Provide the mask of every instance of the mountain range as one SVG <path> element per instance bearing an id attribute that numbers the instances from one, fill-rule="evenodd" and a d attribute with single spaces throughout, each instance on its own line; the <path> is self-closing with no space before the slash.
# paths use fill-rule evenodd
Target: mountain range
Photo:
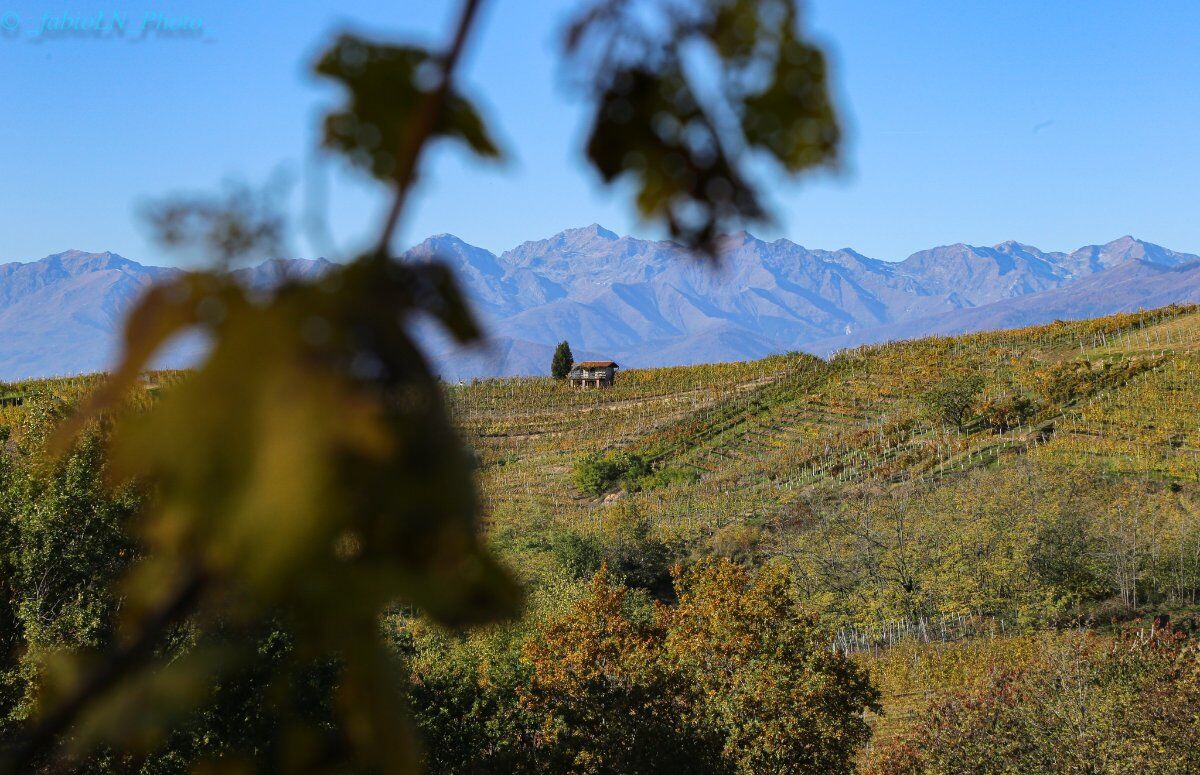
<path id="1" fill-rule="evenodd" d="M 32 262 L 0 264 L 0 381 L 101 371 L 114 365 L 124 316 L 138 296 L 152 284 L 180 273 L 179 269 L 144 265 L 111 252 L 91 253 L 73 249 Z M 330 264 L 322 260 L 273 260 L 237 272 L 249 287 L 263 287 L 275 282 L 280 272 L 318 273 Z M 186 341 L 171 349 L 158 365 L 183 366 L 195 361 L 201 344 Z"/>
<path id="2" fill-rule="evenodd" d="M 556 342 L 569 341 L 577 357 L 611 358 L 628 367 L 743 360 L 794 349 L 825 355 L 840 348 L 893 339 L 1022 326 L 1200 300 L 1200 256 L 1178 252 L 1128 236 L 1064 253 L 1010 241 L 987 247 L 953 244 L 920 251 L 897 263 L 873 259 L 848 248 L 832 251 L 806 248 L 785 239 L 765 242 L 743 231 L 722 238 L 716 264 L 694 257 L 675 243 L 620 236 L 595 224 L 522 244 L 498 255 L 446 234 L 431 237 L 403 254 L 406 261 L 443 260 L 452 266 L 490 335 L 486 346 L 458 349 L 430 330 L 422 335 L 446 378 L 545 373 Z M 31 262 L 0 264 L 0 380 L 100 370 L 112 364 L 120 322 L 131 303 L 147 286 L 180 270 L 139 264 L 115 254 L 72 250 Z M 331 264 L 323 260 L 281 259 L 239 271 L 248 285 L 269 285 L 281 272 L 320 273 Z M 195 348 L 173 351 L 169 365 L 181 365 L 197 357 Z"/>
<path id="3" fill-rule="evenodd" d="M 434 347 L 447 375 L 544 373 L 555 342 L 569 340 L 577 356 L 612 358 L 625 366 L 687 364 L 756 358 L 787 350 L 805 350 L 823 355 L 844 347 L 892 339 L 1027 325 L 1200 299 L 1200 256 L 1178 252 L 1128 236 L 1065 253 L 1044 251 L 1012 240 L 989 247 L 954 244 L 920 251 L 897 263 L 874 259 L 847 248 L 834 251 L 805 248 L 788 240 L 762 241 L 743 231 L 724 237 L 715 267 L 693 257 L 675 243 L 623 237 L 594 224 L 521 245 L 498 256 L 447 234 L 432 237 L 407 252 L 408 260 L 440 259 L 453 265 L 491 332 L 491 347 L 483 352 Z"/>

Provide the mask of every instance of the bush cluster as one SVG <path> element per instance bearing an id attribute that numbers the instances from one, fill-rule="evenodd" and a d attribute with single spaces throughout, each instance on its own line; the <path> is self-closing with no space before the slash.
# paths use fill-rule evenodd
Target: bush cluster
<path id="1" fill-rule="evenodd" d="M 1035 375 L 1035 382 L 1038 392 L 1049 402 L 1064 404 L 1086 397 L 1103 390 L 1119 387 L 1138 375 L 1159 365 L 1161 358 L 1150 358 L 1132 357 L 1127 359 L 1093 361 L 1085 359 L 1056 363 L 1038 371 Z"/>
<path id="2" fill-rule="evenodd" d="M 639 454 L 621 451 L 611 451 L 588 454 L 578 459 L 573 470 L 573 480 L 582 492 L 597 496 L 602 495 L 620 483 L 627 489 L 634 490 L 640 489 L 642 479 L 652 474 L 651 465 Z"/>
<path id="3" fill-rule="evenodd" d="M 882 747 L 867 772 L 871 775 L 917 775 L 927 773 L 1001 773 L 1117 775 L 1136 771 L 1183 775 L 1200 771 L 1200 663 L 1195 642 L 1177 633 L 1158 631 L 1147 636 L 1125 635 L 1114 639 L 1081 632 L 1045 642 L 1030 662 L 1017 668 L 996 670 L 982 685 L 946 697 L 919 718 L 914 731 Z"/>

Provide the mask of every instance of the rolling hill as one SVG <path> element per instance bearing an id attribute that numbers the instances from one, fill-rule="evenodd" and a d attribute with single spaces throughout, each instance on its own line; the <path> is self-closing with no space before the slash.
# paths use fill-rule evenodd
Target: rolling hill
<path id="1" fill-rule="evenodd" d="M 626 370 L 608 390 L 579 390 L 547 377 L 496 379 L 442 387 L 463 442 L 471 447 L 488 543 L 530 591 L 525 619 L 466 637 L 420 626 L 403 644 L 427 687 L 447 664 L 465 664 L 463 689 L 496 686 L 507 697 L 520 693 L 526 671 L 508 669 L 562 617 L 586 605 L 601 568 L 639 616 L 679 607 L 671 570 L 718 559 L 748 573 L 781 568 L 820 630 L 822 649 L 843 651 L 865 668 L 880 691 L 881 713 L 868 714 L 878 751 L 897 741 L 922 741 L 923 725 L 969 700 L 982 703 L 1014 676 L 1026 675 L 1072 707 L 1058 718 L 1096 717 L 1115 700 L 1143 697 L 1165 730 L 1190 729 L 1197 703 L 1192 677 L 1185 695 L 1162 695 L 1179 678 L 1173 662 L 1141 683 L 1140 667 L 1179 646 L 1192 670 L 1200 591 L 1200 304 L 951 337 L 939 336 L 846 349 L 827 359 L 795 353 L 741 362 Z M 0 402 L 0 426 L 20 443 L 29 410 L 78 400 L 102 382 L 96 376 L 18 384 L 21 401 Z M 1091 275 L 1122 271 L 1142 288 L 1165 287 L 1192 267 L 1156 267 L 1135 258 Z M 1046 715 L 1026 683 L 1020 693 L 998 693 L 1006 709 Z M 1114 686 L 1078 670 L 1097 654 L 1111 654 L 1099 677 L 1130 676 L 1133 684 Z M 188 374 L 173 372 L 144 384 L 146 406 Z M 1128 716 L 1118 704 L 1118 725 L 1098 739 L 1125 745 Z M 470 711 L 492 723 L 496 705 L 477 702 Z M 947 412 L 946 394 L 966 396 L 963 413 Z M 982 749 L 1007 731 L 988 721 Z M 1157 630 L 1168 614 L 1181 630 Z M 5 453 L 16 457 L 29 447 L 16 442 Z M 1053 746 L 1069 734 L 1047 735 Z"/>

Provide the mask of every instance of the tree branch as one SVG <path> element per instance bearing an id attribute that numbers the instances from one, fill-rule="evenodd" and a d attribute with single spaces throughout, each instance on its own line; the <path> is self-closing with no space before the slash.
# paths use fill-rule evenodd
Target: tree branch
<path id="1" fill-rule="evenodd" d="M 105 664 L 78 686 L 71 695 L 43 717 L 27 735 L 17 741 L 0 759 L 0 772 L 24 772 L 40 756 L 50 749 L 88 707 L 122 679 L 142 666 L 160 641 L 167 628 L 192 612 L 207 582 L 206 575 L 196 570 L 168 602 L 145 621 L 135 637 L 114 652 Z M 415 177 L 418 163 L 425 145 L 433 134 L 441 117 L 468 35 L 476 20 L 481 0 L 465 0 L 452 41 L 441 60 L 441 76 L 437 87 L 427 96 L 416 119 L 415 129 L 405 147 L 398 149 L 396 191 L 376 248 L 379 254 L 386 255 Z"/>
<path id="2" fill-rule="evenodd" d="M 436 128 L 452 85 L 455 71 L 469 33 L 476 19 L 481 0 L 464 0 L 463 6 L 453 40 L 442 58 L 442 67 L 440 80 L 437 86 L 424 101 L 416 122 L 415 131 L 407 136 L 413 139 L 398 150 L 397 160 L 396 193 L 386 218 L 376 250 L 381 255 L 386 255 L 409 192 L 415 179 L 418 162 L 424 147 Z"/>

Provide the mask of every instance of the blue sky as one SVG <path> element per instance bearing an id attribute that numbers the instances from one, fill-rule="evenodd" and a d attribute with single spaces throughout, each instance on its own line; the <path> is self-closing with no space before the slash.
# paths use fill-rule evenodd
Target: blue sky
<path id="1" fill-rule="evenodd" d="M 1200 157 L 1200 3 L 1165 0 L 1155 2 L 1008 0 L 811 0 L 806 7 L 810 27 L 833 55 L 835 88 L 848 134 L 843 171 L 791 182 L 770 180 L 778 224 L 753 230 L 762 237 L 784 236 L 810 247 L 853 247 L 870 256 L 897 260 L 923 247 L 960 241 L 984 245 L 1015 238 L 1048 249 L 1068 249 L 1129 233 L 1177 249 L 1200 253 L 1200 218 L 1196 214 Z M 240 2 L 73 2 L 0 1 L 0 150 L 0 261 L 28 260 L 70 248 L 113 250 L 146 263 L 172 262 L 148 242 L 133 213 L 143 198 L 172 191 L 212 189 L 228 178 L 260 182 L 277 170 L 293 177 L 295 214 L 315 201 L 328 222 L 333 244 L 313 243 L 298 227 L 290 249 L 295 256 L 346 253 L 379 222 L 380 191 L 334 164 L 318 163 L 313 152 L 321 109 L 336 100 L 336 92 L 307 75 L 307 67 L 330 34 L 346 26 L 401 37 L 441 40 L 457 4 L 440 0 Z M 440 148 L 401 229 L 405 244 L 445 231 L 495 251 L 592 221 L 624 233 L 658 236 L 654 228 L 639 223 L 622 193 L 604 190 L 579 160 L 584 110 L 563 85 L 554 63 L 558 29 L 572 4 L 563 0 L 491 0 L 463 71 L 468 89 L 479 100 L 513 159 L 504 166 L 480 165 Z M 201 39 L 126 41 L 77 39 L 35 40 L 45 14 L 82 16 L 121 13 L 139 27 L 148 12 L 200 21 Z"/>

